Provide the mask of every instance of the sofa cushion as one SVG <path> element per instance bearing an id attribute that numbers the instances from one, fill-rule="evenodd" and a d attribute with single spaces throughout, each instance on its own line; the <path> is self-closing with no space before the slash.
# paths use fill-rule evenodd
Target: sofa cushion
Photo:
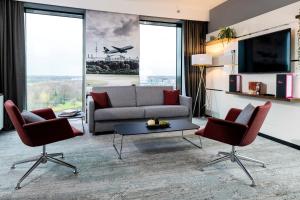
<path id="1" fill-rule="evenodd" d="M 109 102 L 109 98 L 107 92 L 92 92 L 90 93 L 95 103 L 95 108 L 98 109 L 102 108 L 106 108 L 110 107 Z"/>
<path id="2" fill-rule="evenodd" d="M 180 105 L 157 105 L 155 106 L 143 106 L 142 108 L 146 109 L 145 110 L 145 118 L 160 118 L 177 117 L 184 117 L 189 116 L 189 111 L 188 107 Z"/>
<path id="3" fill-rule="evenodd" d="M 140 107 L 121 107 L 119 108 L 111 108 L 99 109 L 95 110 L 94 117 L 95 121 L 107 121 L 116 120 L 135 119 L 143 119 L 144 117 L 144 109 Z"/>
<path id="4" fill-rule="evenodd" d="M 164 100 L 163 91 L 166 90 L 171 90 L 174 88 L 171 86 L 136 86 L 136 90 L 137 106 L 145 106 L 158 105 L 162 105 L 164 104 Z"/>
<path id="5" fill-rule="evenodd" d="M 164 97 L 164 105 L 179 105 L 179 92 L 180 94 L 179 90 L 165 90 L 163 91 Z"/>
<path id="6" fill-rule="evenodd" d="M 93 87 L 92 91 L 95 92 L 107 92 L 112 107 L 135 107 L 136 105 L 136 99 L 135 90 L 135 86 L 104 86 L 102 87 Z"/>

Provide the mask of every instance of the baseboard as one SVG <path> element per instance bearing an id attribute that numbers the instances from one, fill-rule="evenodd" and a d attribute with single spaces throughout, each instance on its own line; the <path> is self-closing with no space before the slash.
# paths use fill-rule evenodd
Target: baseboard
<path id="1" fill-rule="evenodd" d="M 265 138 L 281 144 L 288 146 L 295 149 L 300 150 L 300 146 L 286 141 L 270 136 L 262 133 L 259 133 L 258 135 Z"/>

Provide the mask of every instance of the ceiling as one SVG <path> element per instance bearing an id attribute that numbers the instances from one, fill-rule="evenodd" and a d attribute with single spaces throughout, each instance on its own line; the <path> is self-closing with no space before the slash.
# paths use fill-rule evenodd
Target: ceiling
<path id="1" fill-rule="evenodd" d="M 71 0 L 23 0 L 21 1 L 53 5 L 70 7 L 86 9 L 106 11 L 122 13 L 134 14 L 157 17 L 173 18 L 178 19 L 185 19 L 205 21 L 209 21 L 209 10 L 214 7 L 226 1 L 227 0 Z"/>
<path id="2" fill-rule="evenodd" d="M 169 4 L 177 4 L 181 5 L 185 4 L 186 5 L 195 6 L 195 5 L 210 9 L 211 9 L 228 0 L 164 0 L 162 1 Z M 124 1 L 141 2 L 149 2 L 149 0 L 126 0 Z M 151 0 L 151 2 L 156 2 L 154 3 L 160 2 L 163 0 Z"/>

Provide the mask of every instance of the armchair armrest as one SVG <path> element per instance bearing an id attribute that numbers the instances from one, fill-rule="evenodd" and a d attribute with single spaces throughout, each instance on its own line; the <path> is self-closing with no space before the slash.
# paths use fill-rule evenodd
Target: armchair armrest
<path id="1" fill-rule="evenodd" d="M 95 104 L 93 99 L 90 95 L 87 100 L 88 101 L 87 105 L 88 105 L 87 113 L 88 117 L 89 131 L 92 133 L 96 132 L 95 131 L 95 127 L 94 123 L 95 124 L 94 120 Z"/>
<path id="2" fill-rule="evenodd" d="M 31 112 L 37 115 L 38 115 L 43 118 L 47 120 L 51 119 L 55 119 L 56 117 L 56 115 L 55 114 L 51 108 L 47 108 L 43 109 L 35 110 L 31 111 Z"/>
<path id="3" fill-rule="evenodd" d="M 71 126 L 66 118 L 60 118 L 58 119 L 52 119 L 45 121 L 26 124 L 23 127 L 27 134 L 30 139 L 31 143 L 35 146 L 39 146 L 59 141 L 75 137 L 74 133 Z"/>
<path id="4" fill-rule="evenodd" d="M 184 96 L 180 95 L 179 97 L 180 105 L 183 105 L 188 107 L 189 111 L 189 119 L 192 120 L 192 98 L 187 96 Z"/>
<path id="5" fill-rule="evenodd" d="M 243 110 L 235 108 L 231 108 L 227 114 L 226 118 L 225 119 L 225 120 L 234 122 L 241 112 Z"/>
<path id="6" fill-rule="evenodd" d="M 247 125 L 237 123 L 230 121 L 214 118 L 209 118 L 206 126 L 203 132 L 202 136 L 215 140 L 228 144 L 236 146 L 237 145 L 239 145 L 242 140 L 248 129 Z"/>

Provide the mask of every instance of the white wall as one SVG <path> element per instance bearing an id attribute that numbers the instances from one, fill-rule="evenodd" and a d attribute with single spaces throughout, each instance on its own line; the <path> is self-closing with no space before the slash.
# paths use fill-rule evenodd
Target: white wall
<path id="1" fill-rule="evenodd" d="M 105 11 L 122 13 L 142 15 L 148 16 L 181 19 L 185 19 L 207 21 L 209 20 L 209 10 L 219 4 L 226 0 L 212 0 L 208 1 L 200 0 L 142 0 L 21 0 L 25 2 L 29 2 L 45 4 L 61 6 L 79 8 L 85 9 Z M 180 13 L 177 13 L 177 10 L 180 10 Z"/>
<path id="2" fill-rule="evenodd" d="M 232 26 L 236 31 L 238 36 L 240 36 L 270 28 L 272 28 L 272 30 L 262 32 L 249 36 L 238 38 L 243 39 L 276 31 L 288 28 L 292 28 L 292 59 L 298 59 L 297 52 L 297 47 L 298 47 L 296 34 L 298 30 L 298 21 L 294 18 L 299 12 L 300 2 L 298 2 L 284 7 L 264 14 L 239 23 Z M 213 68 L 208 70 L 207 75 L 207 87 L 210 88 L 223 90 L 222 92 L 216 91 L 208 91 L 208 112 L 217 117 L 224 117 L 229 109 L 233 107 L 243 108 L 245 106 L 249 103 L 256 105 L 260 105 L 268 100 L 243 97 L 227 94 L 223 91 L 228 91 L 228 76 L 231 70 L 229 66 L 225 66 L 224 68 Z M 294 103 L 277 101 L 273 101 L 273 106 L 261 130 L 262 133 L 300 145 L 300 130 L 299 126 L 300 118 L 300 103 Z M 248 92 L 248 81 L 260 81 L 267 84 L 267 92 L 271 94 L 276 94 L 276 74 L 257 74 L 247 75 L 243 74 L 242 77 L 243 92 Z M 237 53 L 238 42 L 234 42 L 227 45 L 223 48 L 219 46 L 207 46 L 207 52 L 215 55 L 226 54 L 235 49 Z M 297 64 L 294 63 L 292 67 L 297 76 L 296 84 L 294 89 L 298 97 L 300 97 L 300 80 L 300 71 L 298 68 Z M 214 32 L 207 35 L 208 39 L 211 35 L 216 36 L 218 32 Z M 237 65 L 234 70 L 237 74 Z M 275 28 L 271 27 L 282 26 Z"/>

